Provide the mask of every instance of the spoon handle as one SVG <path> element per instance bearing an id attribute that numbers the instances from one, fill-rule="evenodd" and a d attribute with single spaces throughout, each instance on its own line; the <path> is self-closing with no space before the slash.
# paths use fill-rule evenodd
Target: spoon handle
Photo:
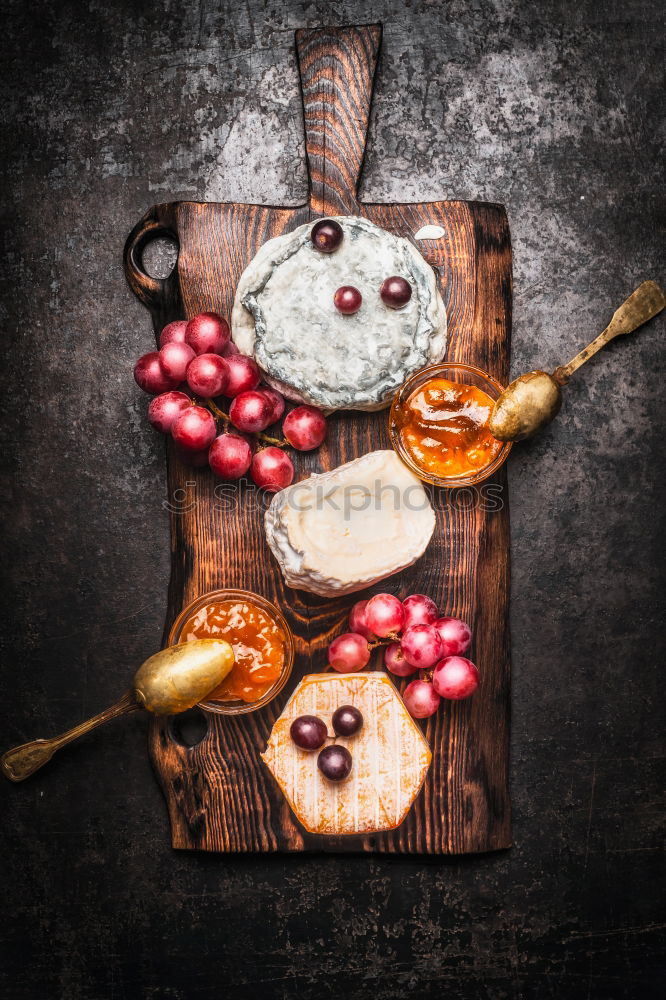
<path id="1" fill-rule="evenodd" d="M 572 374 L 584 363 L 610 341 L 617 336 L 630 333 L 658 314 L 666 305 L 666 295 L 655 281 L 644 281 L 616 311 L 606 329 L 564 366 L 558 367 L 553 373 L 553 377 L 560 385 L 564 385 Z"/>
<path id="2" fill-rule="evenodd" d="M 126 692 L 118 702 L 97 715 L 83 722 L 59 736 L 48 739 L 40 739 L 21 745 L 9 750 L 0 757 L 0 767 L 5 777 L 14 782 L 19 782 L 30 776 L 50 760 L 57 750 L 95 728 L 119 716 L 140 709 L 134 694 L 131 690 Z"/>

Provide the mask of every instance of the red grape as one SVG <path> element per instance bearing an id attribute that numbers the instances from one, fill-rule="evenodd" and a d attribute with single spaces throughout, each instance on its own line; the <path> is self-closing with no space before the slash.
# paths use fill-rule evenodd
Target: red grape
<path id="1" fill-rule="evenodd" d="M 294 467 L 288 455 L 281 449 L 277 447 L 267 447 L 255 453 L 251 465 L 251 476 L 256 485 L 270 492 L 278 492 L 291 484 L 294 474 Z"/>
<path id="2" fill-rule="evenodd" d="M 426 669 L 432 666 L 441 658 L 443 646 L 441 638 L 434 626 L 425 624 L 411 626 L 404 631 L 401 638 L 401 648 L 406 660 L 415 667 L 421 669 Z"/>
<path id="3" fill-rule="evenodd" d="M 392 276 L 385 279 L 380 288 L 380 296 L 382 300 L 389 308 L 396 309 L 400 309 L 409 302 L 412 294 L 412 288 L 408 281 L 402 277 L 398 276 Z"/>
<path id="4" fill-rule="evenodd" d="M 272 388 L 264 385 L 260 391 L 269 399 L 272 409 L 270 424 L 274 423 L 280 419 L 285 409 L 285 401 L 283 396 L 278 392 Z"/>
<path id="5" fill-rule="evenodd" d="M 320 410 L 308 405 L 303 405 L 297 407 L 288 414 L 283 421 L 283 433 L 288 442 L 296 449 L 300 451 L 306 451 L 314 449 L 320 446 L 326 437 L 326 421 Z"/>
<path id="6" fill-rule="evenodd" d="M 162 433 L 166 434 L 170 432 L 176 419 L 184 409 L 191 405 L 191 400 L 184 392 L 170 391 L 160 394 L 152 399 L 148 408 L 148 419 L 152 426 Z"/>
<path id="7" fill-rule="evenodd" d="M 348 777 L 352 768 L 352 756 L 347 748 L 338 744 L 333 744 L 320 751 L 317 760 L 317 764 L 319 769 L 325 777 L 332 781 L 342 781 Z"/>
<path id="8" fill-rule="evenodd" d="M 161 331 L 159 339 L 160 347 L 164 346 L 168 343 L 185 343 L 185 333 L 188 325 L 187 321 L 175 321 L 166 325 Z"/>
<path id="9" fill-rule="evenodd" d="M 175 450 L 178 457 L 183 464 L 196 468 L 206 467 L 208 464 L 208 448 L 196 451 L 191 451 L 180 447 L 176 445 Z"/>
<path id="10" fill-rule="evenodd" d="M 416 667 L 414 667 L 405 659 L 405 655 L 401 649 L 399 642 L 391 642 L 384 651 L 384 667 L 397 677 L 408 677 L 416 671 Z"/>
<path id="11" fill-rule="evenodd" d="M 389 671 L 397 676 L 408 676 L 414 673 L 417 668 L 409 663 L 406 659 L 402 650 L 399 642 L 393 642 L 387 646 L 384 652 L 384 662 L 386 667 Z"/>
<path id="12" fill-rule="evenodd" d="M 170 378 L 161 367 L 159 352 L 155 351 L 147 353 L 140 357 L 134 368 L 134 377 L 137 384 L 141 389 L 150 394 L 155 395 L 177 388 L 181 380 Z"/>
<path id="13" fill-rule="evenodd" d="M 223 349 L 221 353 L 224 358 L 229 357 L 233 355 L 239 355 L 240 351 L 233 341 L 230 340 Z"/>
<path id="14" fill-rule="evenodd" d="M 166 344 L 160 349 L 159 354 L 161 368 L 167 376 L 179 382 L 183 381 L 189 364 L 195 356 L 195 354 L 191 347 L 187 344 L 175 341 L 171 341 Z"/>
<path id="15" fill-rule="evenodd" d="M 337 708 L 332 717 L 332 723 L 333 729 L 336 735 L 346 737 L 350 737 L 357 734 L 363 726 L 364 721 L 363 716 L 359 709 L 351 705 L 345 705 Z"/>
<path id="16" fill-rule="evenodd" d="M 350 632 L 355 632 L 363 636 L 370 642 L 374 641 L 378 638 L 368 627 L 366 615 L 366 609 L 368 604 L 368 600 L 363 600 L 355 603 L 351 610 L 349 617 Z"/>
<path id="17" fill-rule="evenodd" d="M 471 630 L 469 626 L 461 620 L 450 617 L 443 617 L 438 619 L 433 623 L 443 642 L 443 656 L 451 656 L 458 655 L 465 652 L 469 648 L 471 640 Z"/>
<path id="18" fill-rule="evenodd" d="M 293 742 L 301 749 L 307 751 L 313 751 L 322 747 L 328 737 L 328 731 L 326 725 L 322 719 L 313 715 L 302 715 L 293 720 L 290 727 L 290 735 Z"/>
<path id="19" fill-rule="evenodd" d="M 262 391 L 254 390 L 241 393 L 233 399 L 229 411 L 230 420 L 239 430 L 249 433 L 254 433 L 262 431 L 268 426 L 271 421 L 272 408 L 271 403 Z"/>
<path id="20" fill-rule="evenodd" d="M 249 471 L 252 458 L 252 449 L 246 439 L 230 433 L 226 433 L 216 437 L 209 449 L 208 460 L 211 468 L 214 473 L 222 478 L 229 479 L 239 479 Z"/>
<path id="21" fill-rule="evenodd" d="M 421 624 L 433 624 L 436 620 L 438 616 L 438 611 L 437 607 L 432 599 L 424 595 L 418 594 L 411 594 L 402 602 L 405 613 L 405 618 L 404 627 L 406 628 L 412 625 Z"/>
<path id="22" fill-rule="evenodd" d="M 425 718 L 433 715 L 438 709 L 440 702 L 440 697 L 434 689 L 432 683 L 420 679 L 416 679 L 409 683 L 403 693 L 403 699 L 405 706 L 412 717 L 417 718 Z"/>
<path id="23" fill-rule="evenodd" d="M 403 628 L 405 613 L 402 604 L 396 597 L 387 593 L 380 593 L 370 599 L 365 611 L 368 628 L 376 635 L 383 638 L 398 632 Z"/>
<path id="24" fill-rule="evenodd" d="M 350 315 L 355 313 L 360 309 L 362 302 L 362 296 L 360 291 L 356 288 L 352 286 L 342 286 L 334 293 L 334 304 L 338 311 L 345 315 Z"/>
<path id="25" fill-rule="evenodd" d="M 478 668 L 469 660 L 460 656 L 450 656 L 440 660 L 433 673 L 432 683 L 438 694 L 445 698 L 453 700 L 459 700 L 467 698 L 475 692 L 479 685 L 480 678 Z"/>
<path id="26" fill-rule="evenodd" d="M 370 652 L 367 641 L 363 636 L 355 633 L 345 633 L 331 642 L 328 651 L 329 664 L 337 671 L 341 673 L 348 673 L 363 669 L 370 660 Z"/>
<path id="27" fill-rule="evenodd" d="M 188 384 L 191 390 L 199 396 L 208 397 L 220 396 L 225 391 L 227 380 L 227 361 L 217 354 L 209 353 L 196 356 L 188 366 L 186 375 Z"/>
<path id="28" fill-rule="evenodd" d="M 253 359 L 240 354 L 225 357 L 228 366 L 227 383 L 224 393 L 232 399 L 242 392 L 253 390 L 258 386 L 261 380 L 261 374 L 258 367 Z"/>
<path id="29" fill-rule="evenodd" d="M 210 353 L 219 354 L 230 340 L 230 332 L 228 324 L 224 319 L 214 312 L 209 312 L 196 315 L 188 323 L 184 341 L 191 346 L 197 355 L 201 355 Z"/>
<path id="30" fill-rule="evenodd" d="M 216 427 L 212 414 L 206 409 L 200 406 L 194 405 L 185 409 L 175 421 L 172 427 L 172 436 L 177 445 L 184 451 L 195 452 L 203 451 L 209 447 L 216 435 Z"/>
<path id="31" fill-rule="evenodd" d="M 322 219 L 315 224 L 311 231 L 311 239 L 314 246 L 322 253 L 332 253 L 339 247 L 343 239 L 343 230 L 339 223 L 334 220 L 328 219 Z"/>

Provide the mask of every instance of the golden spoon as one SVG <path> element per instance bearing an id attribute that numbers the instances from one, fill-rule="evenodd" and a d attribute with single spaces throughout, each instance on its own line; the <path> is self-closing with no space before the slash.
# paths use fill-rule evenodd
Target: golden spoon
<path id="1" fill-rule="evenodd" d="M 30 776 L 51 759 L 57 750 L 95 728 L 119 716 L 142 708 L 158 716 L 178 714 L 195 706 L 216 688 L 230 671 L 234 663 L 234 653 L 229 643 L 215 639 L 198 639 L 167 648 L 148 658 L 135 673 L 132 686 L 115 705 L 57 737 L 32 741 L 9 750 L 0 759 L 0 766 L 5 776 L 12 781 L 19 782 Z"/>
<path id="2" fill-rule="evenodd" d="M 520 376 L 509 385 L 496 401 L 489 422 L 489 429 L 496 439 L 506 441 L 518 441 L 532 436 L 554 419 L 560 408 L 562 400 L 561 387 L 566 385 L 571 375 L 584 363 L 611 340 L 618 336 L 632 332 L 659 313 L 666 305 L 666 297 L 662 289 L 653 281 L 646 281 L 641 284 L 616 311 L 606 329 L 566 365 L 556 368 L 552 375 L 542 371 L 533 371 Z"/>

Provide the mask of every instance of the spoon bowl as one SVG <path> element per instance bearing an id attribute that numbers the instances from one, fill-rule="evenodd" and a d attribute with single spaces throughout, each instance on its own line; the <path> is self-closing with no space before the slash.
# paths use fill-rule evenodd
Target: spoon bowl
<path id="1" fill-rule="evenodd" d="M 496 402 L 489 421 L 490 432 L 497 439 L 503 441 L 519 441 L 532 436 L 552 421 L 559 411 L 562 401 L 561 388 L 553 376 L 543 371 L 532 371 L 517 378 L 505 389 Z"/>

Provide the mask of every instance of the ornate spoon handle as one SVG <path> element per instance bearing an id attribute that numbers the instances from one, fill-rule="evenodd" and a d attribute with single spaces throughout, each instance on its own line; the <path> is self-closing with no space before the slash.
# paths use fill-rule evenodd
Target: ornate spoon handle
<path id="1" fill-rule="evenodd" d="M 655 281 L 644 281 L 615 312 L 609 326 L 567 364 L 559 367 L 553 373 L 553 379 L 563 386 L 577 369 L 611 340 L 618 336 L 632 332 L 659 313 L 666 305 L 666 295 Z"/>
<path id="2" fill-rule="evenodd" d="M 50 760 L 57 750 L 95 728 L 121 715 L 140 709 L 133 691 L 129 689 L 117 703 L 95 716 L 74 727 L 61 735 L 50 739 L 39 739 L 16 747 L 4 753 L 0 759 L 0 767 L 4 775 L 13 782 L 19 782 L 30 776 Z"/>

